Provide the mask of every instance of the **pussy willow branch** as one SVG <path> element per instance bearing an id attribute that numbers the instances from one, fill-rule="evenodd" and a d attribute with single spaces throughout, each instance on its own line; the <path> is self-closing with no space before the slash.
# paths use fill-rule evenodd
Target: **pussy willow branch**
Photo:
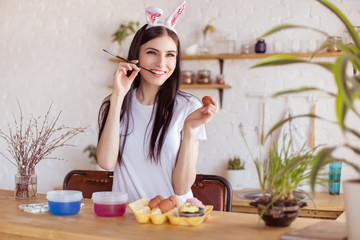
<path id="1" fill-rule="evenodd" d="M 3 156 L 14 165 L 19 167 L 28 174 L 30 174 L 33 168 L 43 159 L 60 159 L 55 157 L 48 157 L 56 148 L 67 146 L 74 146 L 66 143 L 79 133 L 86 129 L 82 127 L 76 128 L 67 127 L 63 125 L 56 127 L 56 124 L 60 117 L 61 111 L 56 115 L 56 117 L 50 120 L 49 117 L 52 104 L 51 104 L 44 117 L 43 121 L 40 121 L 41 117 L 34 118 L 32 115 L 27 124 L 25 124 L 21 108 L 19 103 L 20 117 L 19 122 L 14 115 L 14 131 L 8 123 L 9 134 L 6 134 L 0 130 L 0 137 L 6 141 L 8 145 L 8 151 L 14 160 L 12 160 L 2 153 L 0 153 Z"/>

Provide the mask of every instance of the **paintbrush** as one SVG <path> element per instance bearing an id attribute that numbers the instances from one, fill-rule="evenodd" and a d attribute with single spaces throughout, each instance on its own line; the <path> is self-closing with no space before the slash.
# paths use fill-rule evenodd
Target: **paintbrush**
<path id="1" fill-rule="evenodd" d="M 117 55 L 118 54 L 115 54 L 105 49 L 101 49 L 105 52 L 115 57 L 120 59 L 125 62 L 129 63 L 134 64 L 133 62 L 130 61 Z M 136 64 L 135 65 L 138 67 L 145 70 L 150 72 L 154 74 L 156 74 L 156 73 L 148 69 L 143 67 Z"/>

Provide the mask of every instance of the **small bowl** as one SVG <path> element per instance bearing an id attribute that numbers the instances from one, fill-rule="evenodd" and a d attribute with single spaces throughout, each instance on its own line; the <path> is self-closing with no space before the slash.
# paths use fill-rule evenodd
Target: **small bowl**
<path id="1" fill-rule="evenodd" d="M 122 216 L 125 212 L 126 210 L 126 206 L 128 199 L 128 194 L 126 193 L 120 192 L 102 191 L 104 192 L 94 192 L 92 195 L 92 199 L 94 203 L 94 209 L 95 213 L 99 216 L 110 217 Z"/>
<path id="2" fill-rule="evenodd" d="M 53 214 L 56 215 L 74 215 L 78 213 L 80 211 L 81 203 L 83 196 L 81 191 L 67 190 L 58 190 L 54 191 L 51 191 L 47 192 L 47 196 L 46 197 L 48 200 L 49 211 Z"/>

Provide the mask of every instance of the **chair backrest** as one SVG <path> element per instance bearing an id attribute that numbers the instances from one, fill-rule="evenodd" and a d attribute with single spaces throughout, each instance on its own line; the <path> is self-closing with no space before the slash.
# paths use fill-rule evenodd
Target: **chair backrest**
<path id="1" fill-rule="evenodd" d="M 227 211 L 231 212 L 232 200 L 232 189 L 230 183 L 224 178 L 220 176 L 197 174 L 196 179 L 191 188 L 194 196 L 204 203 L 206 205 L 214 205 L 214 210 L 223 211 Z M 81 170 L 74 170 L 69 172 L 64 179 L 63 186 L 63 190 L 77 190 L 83 193 L 84 198 L 91 198 L 93 192 L 102 191 L 111 191 L 113 182 L 113 171 Z"/>
<path id="2" fill-rule="evenodd" d="M 113 171 L 107 171 L 85 170 L 74 170 L 69 172 L 64 179 L 63 186 L 63 190 L 77 190 L 82 192 L 84 198 L 91 198 L 93 192 L 102 191 L 111 191 L 113 182 Z"/>
<path id="3" fill-rule="evenodd" d="M 209 175 L 197 174 L 196 179 L 192 187 L 191 187 L 194 197 L 198 198 L 201 201 L 206 205 L 213 205 L 214 210 L 231 212 L 232 204 L 232 188 L 230 183 L 224 178 L 220 176 L 214 175 Z"/>

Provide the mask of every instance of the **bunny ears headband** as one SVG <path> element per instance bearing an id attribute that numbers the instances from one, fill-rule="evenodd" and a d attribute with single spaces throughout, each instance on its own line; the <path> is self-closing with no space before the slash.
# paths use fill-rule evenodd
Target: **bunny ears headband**
<path id="1" fill-rule="evenodd" d="M 146 18 L 148 26 L 147 26 L 146 30 L 152 27 L 159 26 L 163 26 L 175 32 L 176 34 L 174 27 L 176 23 L 178 18 L 186 6 L 186 0 L 183 0 L 175 9 L 165 20 L 165 22 L 158 22 L 158 18 L 162 16 L 163 15 L 163 11 L 161 8 L 153 6 L 148 7 L 145 11 L 146 15 Z"/>

